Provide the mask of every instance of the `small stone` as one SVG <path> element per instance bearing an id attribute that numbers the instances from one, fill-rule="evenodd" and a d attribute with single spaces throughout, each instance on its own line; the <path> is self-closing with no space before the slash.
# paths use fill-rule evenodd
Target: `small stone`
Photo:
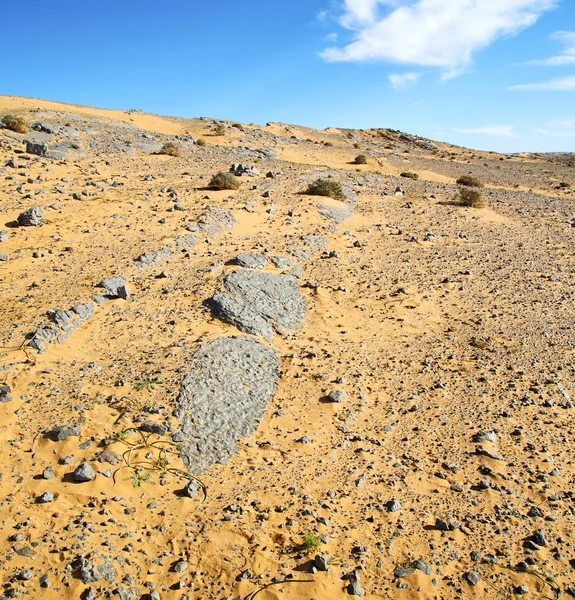
<path id="1" fill-rule="evenodd" d="M 105 279 L 98 286 L 104 288 L 108 297 L 115 298 L 119 298 L 127 300 L 130 296 L 130 292 L 127 286 L 127 278 L 123 276 L 117 276 Z"/>
<path id="2" fill-rule="evenodd" d="M 333 390 L 329 392 L 328 397 L 331 401 L 335 403 L 339 403 L 344 402 L 347 396 L 347 392 L 343 390 Z"/>
<path id="3" fill-rule="evenodd" d="M 347 587 L 347 591 L 349 595 L 361 597 L 365 597 L 365 591 L 358 582 L 351 582 Z"/>
<path id="4" fill-rule="evenodd" d="M 54 441 L 63 441 L 70 437 L 80 437 L 80 429 L 78 426 L 60 425 L 56 426 L 46 433 L 47 437 Z"/>
<path id="5" fill-rule="evenodd" d="M 40 504 L 53 502 L 54 500 L 54 494 L 51 492 L 43 492 L 38 498 L 37 496 L 36 502 Z"/>
<path id="6" fill-rule="evenodd" d="M 178 561 L 173 567 L 173 571 L 179 573 L 181 573 L 188 569 L 189 565 L 190 564 L 186 561 L 181 560 L 183 561 Z"/>
<path id="7" fill-rule="evenodd" d="M 9 385 L 5 384 L 1 384 L 0 387 L 0 402 L 3 403 L 7 403 L 11 401 L 12 397 L 10 393 L 11 392 L 11 388 Z"/>
<path id="8" fill-rule="evenodd" d="M 397 499 L 393 499 L 389 501 L 388 501 L 385 506 L 387 511 L 390 512 L 397 512 L 401 510 L 401 505 Z"/>
<path id="9" fill-rule="evenodd" d="M 183 488 L 183 494 L 187 497 L 192 499 L 196 497 L 201 487 L 199 483 L 196 479 L 191 479 L 187 485 Z"/>
<path id="10" fill-rule="evenodd" d="M 481 431 L 473 435 L 472 441 L 478 443 L 482 442 L 486 442 L 497 443 L 497 437 L 494 432 L 489 432 Z"/>
<path id="11" fill-rule="evenodd" d="M 513 593 L 519 595 L 524 595 L 529 593 L 529 588 L 525 585 L 520 585 L 513 588 Z"/>
<path id="12" fill-rule="evenodd" d="M 330 560 L 329 554 L 323 553 L 315 556 L 314 561 L 315 568 L 319 571 L 327 571 Z"/>
<path id="13" fill-rule="evenodd" d="M 42 219 L 43 213 L 43 207 L 32 207 L 19 215 L 17 219 L 19 226 L 39 226 L 43 225 Z"/>
<path id="14" fill-rule="evenodd" d="M 82 463 L 75 469 L 72 475 L 73 480 L 77 482 L 85 482 L 92 481 L 96 476 L 94 469 L 87 463 Z"/>
<path id="15" fill-rule="evenodd" d="M 480 582 L 481 578 L 480 574 L 476 571 L 472 570 L 467 573 L 465 577 L 468 582 L 470 585 L 475 586 Z"/>

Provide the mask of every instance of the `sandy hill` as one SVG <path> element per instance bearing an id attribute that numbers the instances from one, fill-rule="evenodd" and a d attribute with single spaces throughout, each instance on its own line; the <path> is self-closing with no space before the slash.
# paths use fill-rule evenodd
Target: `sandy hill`
<path id="1" fill-rule="evenodd" d="M 393 130 L 310 129 L 276 122 L 261 126 L 203 118 L 185 119 L 0 96 L 0 114 L 23 118 L 26 132 L 0 128 L 0 415 L 1 598 L 84 599 L 280 599 L 504 597 L 553 598 L 575 593 L 574 438 L 574 163 L 570 155 L 502 155 L 459 148 Z M 461 176 L 479 179 L 484 207 L 461 206 Z M 236 172 L 235 189 L 214 189 L 213 175 Z M 336 191 L 330 196 L 316 196 L 308 187 L 319 179 Z M 168 143 L 178 156 L 162 154 Z"/>

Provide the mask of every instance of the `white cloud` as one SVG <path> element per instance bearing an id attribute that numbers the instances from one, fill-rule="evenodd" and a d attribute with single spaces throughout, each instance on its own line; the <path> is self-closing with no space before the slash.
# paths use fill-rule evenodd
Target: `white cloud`
<path id="1" fill-rule="evenodd" d="M 565 137 L 575 137 L 575 119 L 568 120 L 557 120 L 544 123 L 545 127 L 537 130 L 538 133 L 548 136 Z"/>
<path id="2" fill-rule="evenodd" d="M 502 137 L 517 137 L 514 131 L 512 125 L 491 125 L 472 129 L 457 129 L 456 132 L 477 135 L 499 136 Z"/>
<path id="3" fill-rule="evenodd" d="M 414 84 L 418 81 L 422 74 L 421 72 L 409 72 L 411 73 L 397 74 L 392 74 L 388 76 L 389 80 L 391 84 L 394 89 L 403 89 L 409 86 Z"/>
<path id="4" fill-rule="evenodd" d="M 326 61 L 350 61 L 381 60 L 403 64 L 412 64 L 444 68 L 453 77 L 470 64 L 473 54 L 500 38 L 514 35 L 534 24 L 543 13 L 555 6 L 557 0 L 344 0 L 345 12 L 340 18 L 340 24 L 356 32 L 354 41 L 343 47 L 329 47 L 321 54 Z"/>
<path id="5" fill-rule="evenodd" d="M 544 59 L 530 61 L 528 64 L 532 65 L 553 66 L 561 66 L 575 64 L 575 32 L 569 31 L 559 31 L 552 35 L 551 37 L 562 41 L 566 48 L 558 55 Z"/>
<path id="6" fill-rule="evenodd" d="M 575 76 L 568 76 L 566 77 L 560 78 L 544 82 L 516 85 L 509 87 L 508 90 L 519 91 L 575 91 Z"/>

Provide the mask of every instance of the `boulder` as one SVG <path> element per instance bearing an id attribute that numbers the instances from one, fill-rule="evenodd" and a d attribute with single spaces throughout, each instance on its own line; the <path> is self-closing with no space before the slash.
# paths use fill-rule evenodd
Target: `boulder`
<path id="1" fill-rule="evenodd" d="M 259 272 L 241 269 L 230 273 L 224 280 L 225 291 L 216 294 L 211 300 L 211 307 L 214 315 L 224 321 L 234 325 L 243 332 L 268 338 L 273 338 L 273 330 L 281 334 L 294 333 L 300 330 L 304 323 L 307 309 L 306 302 L 301 292 L 300 285 L 296 279 L 290 276 Z"/>
<path id="2" fill-rule="evenodd" d="M 192 358 L 187 375 L 181 385 L 176 416 L 181 422 L 181 429 L 185 438 L 180 446 L 191 473 L 198 473 L 217 463 L 224 463 L 238 450 L 238 441 L 253 434 L 265 413 L 271 398 L 276 392 L 280 376 L 280 363 L 273 349 L 255 339 L 244 336 L 219 338 L 202 346 Z M 190 491 L 192 496 L 197 491 L 192 483 Z"/>

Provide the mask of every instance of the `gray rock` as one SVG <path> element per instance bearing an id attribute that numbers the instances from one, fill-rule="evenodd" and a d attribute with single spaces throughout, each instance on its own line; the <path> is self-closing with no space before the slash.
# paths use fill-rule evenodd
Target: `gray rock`
<path id="1" fill-rule="evenodd" d="M 324 553 L 315 556 L 314 561 L 315 568 L 319 571 L 327 571 L 329 566 L 330 558 L 328 554 Z"/>
<path id="2" fill-rule="evenodd" d="M 94 469 L 87 463 L 82 463 L 73 471 L 72 477 L 75 482 L 85 482 L 92 481 L 96 476 Z"/>
<path id="3" fill-rule="evenodd" d="M 273 330 L 281 334 L 293 333 L 300 330 L 305 320 L 307 307 L 297 280 L 289 276 L 243 270 L 237 270 L 228 275 L 223 282 L 227 292 L 216 293 L 211 302 L 213 314 L 224 321 L 234 325 L 244 332 L 269 338 L 273 338 Z"/>
<path id="4" fill-rule="evenodd" d="M 196 497 L 199 492 L 201 487 L 198 481 L 192 478 L 186 485 L 183 490 L 183 494 L 187 497 L 192 499 Z"/>
<path id="5" fill-rule="evenodd" d="M 153 267 L 157 266 L 163 262 L 171 255 L 172 251 L 170 247 L 168 246 L 165 247 L 153 252 L 148 252 L 143 254 L 139 256 L 135 259 L 139 264 L 139 268 Z"/>
<path id="6" fill-rule="evenodd" d="M 174 564 L 173 569 L 174 572 L 181 573 L 188 569 L 189 565 L 190 564 L 186 561 L 182 560 Z"/>
<path id="7" fill-rule="evenodd" d="M 237 256 L 236 261 L 240 266 L 252 269 L 264 269 L 267 265 L 267 260 L 264 255 L 258 254 L 241 253 Z"/>
<path id="8" fill-rule="evenodd" d="M 93 553 L 80 559 L 78 573 L 79 577 L 84 584 L 93 583 L 103 580 L 113 584 L 118 574 L 109 557 L 104 557 L 99 553 Z"/>
<path id="9" fill-rule="evenodd" d="M 486 442 L 497 443 L 497 437 L 494 432 L 489 432 L 481 431 L 473 435 L 472 442 Z"/>
<path id="10" fill-rule="evenodd" d="M 259 170 L 255 166 L 239 163 L 235 163 L 230 167 L 230 172 L 237 176 L 247 175 L 251 177 L 259 176 L 260 174 Z"/>
<path id="11" fill-rule="evenodd" d="M 54 500 L 54 494 L 51 492 L 43 492 L 38 498 L 37 496 L 36 502 L 40 504 L 53 502 Z"/>
<path id="12" fill-rule="evenodd" d="M 5 242 L 9 240 L 9 233 L 5 230 L 0 230 L 0 242 Z"/>
<path id="13" fill-rule="evenodd" d="M 294 265 L 294 259 L 289 257 L 281 256 L 271 256 L 270 259 L 273 265 L 278 268 L 285 269 L 289 268 Z"/>
<path id="14" fill-rule="evenodd" d="M 115 298 L 129 299 L 130 296 L 130 292 L 127 286 L 127 278 L 124 276 L 115 276 L 103 280 L 98 286 L 104 288 L 108 297 Z"/>
<path id="15" fill-rule="evenodd" d="M 19 226 L 39 226 L 43 225 L 42 219 L 43 215 L 43 208 L 37 206 L 29 209 L 20 214 L 17 219 Z"/>
<path id="16" fill-rule="evenodd" d="M 11 392 L 11 388 L 9 385 L 5 384 L 0 384 L 0 403 L 7 403 L 11 401 L 12 397 L 10 393 Z"/>
<path id="17" fill-rule="evenodd" d="M 46 435 L 53 441 L 63 441 L 71 437 L 80 437 L 80 429 L 78 426 L 60 425 L 55 427 L 48 431 Z"/>
<path id="18" fill-rule="evenodd" d="M 191 361 L 189 373 L 182 382 L 178 403 L 179 408 L 176 414 L 182 423 L 181 429 L 187 438 L 181 447 L 188 459 L 190 472 L 197 473 L 218 462 L 224 462 L 237 451 L 237 440 L 253 435 L 268 406 L 271 397 L 276 392 L 280 375 L 280 364 L 274 351 L 266 345 L 247 336 L 219 338 L 201 347 Z"/>
<path id="19" fill-rule="evenodd" d="M 422 559 L 417 559 L 419 560 L 414 561 L 413 566 L 414 568 L 419 570 L 426 574 L 426 575 L 431 576 L 432 574 L 432 570 L 430 566 Z"/>
<path id="20" fill-rule="evenodd" d="M 200 215 L 197 226 L 199 231 L 209 236 L 216 235 L 232 229 L 235 224 L 235 219 L 232 212 L 226 209 L 210 206 L 205 212 Z"/>
<path id="21" fill-rule="evenodd" d="M 389 501 L 388 501 L 385 506 L 387 511 L 390 512 L 397 512 L 401 510 L 401 505 L 397 499 L 393 499 Z"/>
<path id="22" fill-rule="evenodd" d="M 330 401 L 337 403 L 340 403 L 346 400 L 347 394 L 344 390 L 333 390 L 331 391 L 330 391 L 327 397 L 328 397 Z"/>
<path id="23" fill-rule="evenodd" d="M 466 579 L 470 585 L 475 586 L 481 581 L 481 577 L 479 573 L 477 571 L 471 570 L 465 576 Z"/>
<path id="24" fill-rule="evenodd" d="M 364 597 L 365 595 L 365 591 L 362 587 L 358 582 L 352 582 L 348 584 L 347 589 L 348 594 L 354 596 Z"/>
<path id="25" fill-rule="evenodd" d="M 46 156 L 48 149 L 48 145 L 44 143 L 39 142 L 27 141 L 26 146 L 26 153 L 43 157 Z"/>

